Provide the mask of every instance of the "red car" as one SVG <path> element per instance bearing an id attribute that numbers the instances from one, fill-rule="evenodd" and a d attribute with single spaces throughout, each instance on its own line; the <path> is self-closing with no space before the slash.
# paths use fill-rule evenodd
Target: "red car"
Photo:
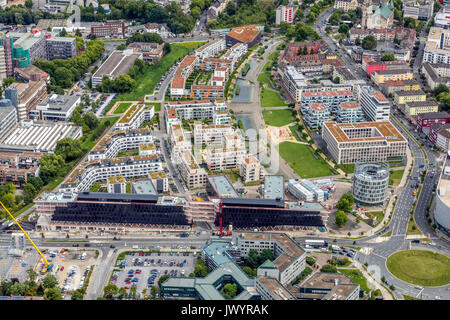
<path id="1" fill-rule="evenodd" d="M 131 288 L 127 286 L 126 286 L 123 288 L 127 290 Z"/>
<path id="2" fill-rule="evenodd" d="M 60 271 L 63 271 L 64 270 L 64 266 L 63 265 L 60 269 Z"/>
<path id="3" fill-rule="evenodd" d="M 136 274 L 141 274 L 141 270 L 136 270 Z"/>
<path id="4" fill-rule="evenodd" d="M 143 255 L 142 251 L 140 254 L 139 252 L 139 256 L 143 256 Z"/>

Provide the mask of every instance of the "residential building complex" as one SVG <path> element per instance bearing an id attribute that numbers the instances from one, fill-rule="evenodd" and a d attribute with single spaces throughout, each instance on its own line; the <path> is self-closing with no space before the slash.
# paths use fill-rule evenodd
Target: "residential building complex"
<path id="1" fill-rule="evenodd" d="M 296 8 L 293 6 L 286 6 L 282 5 L 275 9 L 275 24 L 279 25 L 284 22 L 285 23 L 293 23 L 295 15 Z"/>
<path id="2" fill-rule="evenodd" d="M 450 64 L 450 30 L 436 27 L 431 27 L 424 49 L 424 53 L 422 63 L 428 62 L 434 64 L 438 63 L 442 64 Z"/>
<path id="3" fill-rule="evenodd" d="M 254 46 L 261 41 L 262 32 L 259 29 L 259 28 L 253 25 L 246 26 L 238 27 L 232 29 L 226 36 L 225 38 L 227 46 L 231 47 L 237 43 L 244 43 L 250 48 Z"/>
<path id="4" fill-rule="evenodd" d="M 442 84 L 449 86 L 450 84 L 450 64 L 438 63 L 432 63 L 426 62 L 422 64 L 421 70 L 424 75 L 428 85 L 431 89 L 435 89 L 437 87 Z"/>

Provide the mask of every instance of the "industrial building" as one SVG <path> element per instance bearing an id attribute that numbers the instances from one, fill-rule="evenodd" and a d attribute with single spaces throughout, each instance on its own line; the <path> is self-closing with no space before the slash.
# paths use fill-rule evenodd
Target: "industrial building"
<path id="1" fill-rule="evenodd" d="M 69 121 L 75 108 L 80 105 L 81 97 L 76 95 L 61 95 L 53 94 L 45 100 L 37 104 L 36 109 L 29 111 L 29 118 L 35 120 L 58 121 Z"/>
<path id="2" fill-rule="evenodd" d="M 383 206 L 386 200 L 389 183 L 389 165 L 386 163 L 359 163 L 355 165 L 354 175 L 352 178 L 352 193 L 356 203 L 362 206 L 379 207 Z"/>
<path id="3" fill-rule="evenodd" d="M 128 72 L 129 70 L 134 64 L 137 59 L 142 59 L 142 53 L 134 53 L 132 49 L 122 51 L 116 50 L 111 53 L 107 59 L 95 72 L 92 77 L 92 87 L 94 88 L 102 82 L 103 77 L 107 77 L 111 80 L 113 80 L 119 76 Z"/>

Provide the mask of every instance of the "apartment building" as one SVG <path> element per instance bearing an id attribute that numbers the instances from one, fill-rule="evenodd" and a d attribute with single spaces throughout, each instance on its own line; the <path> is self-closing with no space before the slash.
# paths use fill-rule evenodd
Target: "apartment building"
<path id="1" fill-rule="evenodd" d="M 0 39 L 0 81 L 3 81 L 4 78 L 11 77 L 13 76 L 14 66 L 12 55 L 13 47 L 13 38 L 12 38 L 8 36 L 1 36 Z"/>
<path id="2" fill-rule="evenodd" d="M 129 129 L 137 129 L 141 126 L 144 121 L 151 121 L 153 118 L 155 113 L 155 109 L 153 105 L 147 105 L 141 103 L 135 104 L 128 108 L 127 112 L 121 116 L 114 126 L 114 129 L 124 130 Z"/>
<path id="3" fill-rule="evenodd" d="M 169 139 L 171 146 L 172 154 L 175 155 L 177 151 L 178 152 L 182 151 L 187 150 L 190 152 L 192 148 L 190 140 L 186 137 L 185 133 L 180 124 L 172 124 L 174 125 L 170 126 L 169 133 Z"/>
<path id="4" fill-rule="evenodd" d="M 200 85 L 192 85 L 191 87 L 191 91 L 190 98 L 193 99 L 210 99 L 212 100 L 223 99 L 224 95 L 224 86 L 201 85 Z"/>
<path id="5" fill-rule="evenodd" d="M 47 96 L 47 88 L 46 83 L 43 79 L 38 81 L 30 81 L 27 83 L 22 83 L 16 82 L 11 84 L 9 87 L 5 88 L 4 93 L 5 98 L 10 100 L 12 105 L 17 109 L 18 120 L 20 121 L 28 119 L 28 116 L 31 110 L 34 110 L 40 101 L 44 100 Z"/>
<path id="6" fill-rule="evenodd" d="M 358 37 L 361 41 L 365 37 L 370 35 L 374 36 L 377 41 L 392 41 L 396 39 L 400 40 L 402 44 L 409 45 L 414 44 L 416 37 L 416 31 L 413 29 L 401 27 L 389 28 L 376 28 L 372 29 L 358 28 L 352 27 L 349 32 L 349 38 L 351 42 L 354 42 Z"/>
<path id="7" fill-rule="evenodd" d="M 441 84 L 448 86 L 450 86 L 450 64 L 442 64 L 444 63 L 433 64 L 426 62 L 422 64 L 421 70 L 425 77 L 428 86 L 432 89 L 434 89 Z"/>
<path id="8" fill-rule="evenodd" d="M 437 63 L 446 64 L 450 64 L 450 30 L 436 27 L 431 27 L 424 49 L 424 53 L 422 63 L 428 62 L 433 64 Z"/>
<path id="9" fill-rule="evenodd" d="M 295 101 L 300 102 L 301 100 L 303 90 L 308 86 L 305 77 L 293 66 L 288 65 L 284 68 L 284 72 L 282 72 L 282 81 L 286 90 L 289 94 Z"/>
<path id="10" fill-rule="evenodd" d="M 182 150 L 180 151 L 173 151 L 174 157 L 177 161 L 175 163 L 187 187 L 190 189 L 204 188 L 206 184 L 207 175 L 205 169 L 200 167 L 195 159 L 192 154 L 190 150 Z"/>
<path id="11" fill-rule="evenodd" d="M 2 184 L 13 183 L 16 187 L 22 188 L 27 182 L 29 177 L 36 177 L 39 175 L 41 154 L 33 152 L 0 152 L 0 183 Z"/>
<path id="12" fill-rule="evenodd" d="M 432 101 L 413 101 L 409 102 L 406 102 L 404 109 L 407 117 L 413 117 L 418 115 L 419 114 L 423 113 L 438 112 L 439 106 L 436 102 Z"/>
<path id="13" fill-rule="evenodd" d="M 435 145 L 439 147 L 442 150 L 446 151 L 450 150 L 450 124 L 446 124 L 441 126 L 437 132 Z"/>
<path id="14" fill-rule="evenodd" d="M 360 93 L 360 102 L 362 110 L 368 119 L 368 120 L 377 122 L 379 121 L 383 122 L 385 121 L 389 121 L 390 113 L 390 105 L 388 100 L 381 92 L 376 90 L 370 86 L 362 86 Z"/>
<path id="15" fill-rule="evenodd" d="M 293 6 L 288 6 L 282 5 L 275 9 L 275 23 L 276 25 L 280 25 L 282 23 L 287 23 L 292 24 L 294 20 L 296 8 Z"/>
<path id="16" fill-rule="evenodd" d="M 38 120 L 55 121 L 69 121 L 75 108 L 80 105 L 81 97 L 74 95 L 69 96 L 67 95 L 62 95 L 52 94 L 52 95 L 38 104 L 35 109 L 30 111 L 28 116 L 32 119 Z"/>
<path id="17" fill-rule="evenodd" d="M 226 44 L 225 39 L 221 38 L 208 42 L 196 50 L 194 54 L 196 56 L 201 60 L 207 58 L 214 57 L 224 50 L 226 49 Z"/>
<path id="18" fill-rule="evenodd" d="M 356 101 L 356 97 L 354 96 L 352 91 L 346 90 L 336 90 L 334 91 L 305 92 L 302 93 L 301 105 L 302 111 L 313 104 L 322 104 L 329 109 L 330 112 L 334 113 L 337 109 L 340 104 L 344 102 L 352 102 Z"/>
<path id="19" fill-rule="evenodd" d="M 150 172 L 157 172 L 163 170 L 161 157 L 157 155 L 151 155 L 147 156 L 143 156 L 123 157 L 111 159 L 94 160 L 85 162 L 78 166 L 64 182 L 60 185 L 59 190 L 62 192 L 79 192 L 88 191 L 94 183 L 105 180 L 109 177 L 121 175 L 125 178 L 147 177 Z"/>
<path id="20" fill-rule="evenodd" d="M 392 158 L 406 155 L 407 141 L 395 127 L 389 122 L 366 122 L 346 124 L 338 124 L 334 122 L 326 122 L 322 128 L 322 137 L 325 141 L 329 152 L 334 160 L 339 164 L 354 163 L 360 161 L 385 161 Z"/>
<path id="21" fill-rule="evenodd" d="M 355 11 L 358 6 L 359 8 L 359 4 L 357 0 L 336 0 L 334 4 L 334 8 L 343 10 L 345 12 L 351 11 Z"/>
<path id="22" fill-rule="evenodd" d="M 126 190 L 126 178 L 125 180 L 123 176 L 113 176 L 107 178 L 107 189 L 108 193 L 120 193 L 124 194 L 127 193 Z"/>
<path id="23" fill-rule="evenodd" d="M 408 102 L 422 102 L 426 101 L 426 93 L 421 90 L 412 90 L 408 91 L 400 90 L 401 91 L 396 91 L 394 94 L 394 103 L 398 106 L 404 107 L 404 105 Z"/>
<path id="24" fill-rule="evenodd" d="M 212 125 L 196 124 L 194 127 L 194 145 L 199 146 L 205 145 L 206 146 L 217 144 L 223 145 L 224 143 L 225 136 L 230 135 L 234 133 L 234 129 L 229 125 Z"/>
<path id="25" fill-rule="evenodd" d="M 185 82 L 194 69 L 199 60 L 197 56 L 186 56 L 181 62 L 177 68 L 174 76 L 171 83 L 170 93 L 171 97 L 182 97 L 187 95 L 185 88 Z"/>
<path id="26" fill-rule="evenodd" d="M 76 46 L 76 39 L 71 37 L 54 37 L 50 38 L 47 38 L 45 42 L 46 46 L 47 60 L 62 59 L 64 60 L 76 57 L 77 53 Z"/>
<path id="27" fill-rule="evenodd" d="M 116 130 L 103 136 L 101 140 L 92 148 L 88 155 L 88 161 L 98 160 L 112 158 L 116 157 L 118 153 L 127 150 L 139 149 L 141 145 L 153 144 L 153 138 L 152 131 L 146 127 L 141 129 Z"/>
<path id="28" fill-rule="evenodd" d="M 246 148 L 241 148 L 234 147 L 230 148 L 207 148 L 204 153 L 204 161 L 207 165 L 210 171 L 214 172 L 226 170 L 230 170 L 239 169 L 240 164 L 247 155 Z"/>
<path id="29" fill-rule="evenodd" d="M 437 124 L 443 124 L 450 123 L 450 115 L 446 112 L 440 111 L 442 112 L 434 112 L 428 113 L 418 114 L 416 120 L 417 129 L 422 132 L 428 135 L 428 133 L 430 126 Z"/>
<path id="30" fill-rule="evenodd" d="M 124 22 L 120 21 L 106 21 L 106 22 L 99 24 L 95 24 L 91 25 L 91 36 L 94 36 L 100 38 L 123 38 L 125 35 L 125 31 Z"/>
<path id="31" fill-rule="evenodd" d="M 220 111 L 216 111 L 213 115 L 213 124 L 216 125 L 230 125 L 232 124 L 232 120 L 230 115 L 228 111 L 222 110 Z"/>
<path id="32" fill-rule="evenodd" d="M 244 184 L 259 181 L 261 180 L 264 174 L 264 172 L 263 168 L 260 163 L 260 162 L 256 157 L 252 156 L 248 157 L 244 157 L 240 163 L 239 170 L 239 174 Z"/>
<path id="33" fill-rule="evenodd" d="M 305 123 L 311 128 L 314 129 L 321 128 L 324 122 L 330 121 L 331 119 L 330 114 L 331 116 L 330 110 L 324 104 L 318 103 L 314 103 L 308 106 L 302 106 L 302 111 L 304 118 Z"/>
<path id="34" fill-rule="evenodd" d="M 377 71 L 396 70 L 402 70 L 407 69 L 409 68 L 409 64 L 408 64 L 404 61 L 394 60 L 396 61 L 382 61 L 378 59 L 380 58 L 368 58 L 366 59 L 362 59 L 362 68 L 366 71 L 367 75 L 372 76 L 373 76 L 373 72 Z"/>
<path id="35" fill-rule="evenodd" d="M 171 101 L 166 105 L 166 109 L 175 109 L 176 113 L 179 120 L 195 120 L 212 119 L 217 112 L 225 111 L 227 115 L 228 108 L 227 104 L 215 101 L 205 100 L 190 100 L 186 101 Z"/>
<path id="36" fill-rule="evenodd" d="M 232 61 L 233 69 L 237 62 L 248 52 L 248 48 L 247 44 L 243 43 L 237 43 L 227 50 L 227 52 L 223 55 L 223 59 L 231 60 Z"/>
<path id="37" fill-rule="evenodd" d="M 342 102 L 338 107 L 336 113 L 336 121 L 339 123 L 347 123 L 360 122 L 364 120 L 363 113 L 360 104 L 355 102 Z"/>
<path id="38" fill-rule="evenodd" d="M 164 55 L 164 44 L 155 43 L 137 42 L 133 42 L 135 43 L 130 43 L 127 48 L 132 49 L 134 53 L 137 53 L 142 55 L 142 57 L 143 61 L 152 64 L 156 62 L 161 60 Z"/>
<path id="39" fill-rule="evenodd" d="M 420 89 L 420 85 L 417 81 L 413 79 L 414 80 L 403 80 L 391 81 L 387 81 L 380 86 L 384 95 L 388 96 L 392 93 L 392 97 L 396 91 L 401 91 L 401 90 L 405 91 L 418 90 Z"/>
<path id="40" fill-rule="evenodd" d="M 374 71 L 371 76 L 371 78 L 377 85 L 381 85 L 381 84 L 386 82 L 387 81 L 408 80 L 412 80 L 414 77 L 413 78 L 413 73 L 411 69 L 396 69 L 392 70 L 384 70 Z"/>

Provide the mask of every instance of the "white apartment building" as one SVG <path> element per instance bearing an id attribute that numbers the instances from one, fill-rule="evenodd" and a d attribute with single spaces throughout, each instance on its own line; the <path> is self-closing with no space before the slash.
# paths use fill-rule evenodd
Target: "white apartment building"
<path id="1" fill-rule="evenodd" d="M 75 169 L 69 177 L 63 182 L 59 188 L 59 191 L 64 192 L 79 192 L 88 191 L 93 184 L 99 181 L 103 181 L 110 177 L 122 175 L 125 178 L 145 177 L 151 172 L 162 171 L 162 159 L 156 155 L 151 155 L 149 156 L 142 156 L 126 157 L 110 159 L 96 160 L 83 163 Z"/>
<path id="2" fill-rule="evenodd" d="M 284 6 L 282 5 L 277 8 L 275 12 L 276 13 L 275 20 L 276 18 L 275 24 L 279 25 L 284 22 L 287 23 L 293 23 L 295 15 L 296 8 L 293 6 Z"/>
<path id="3" fill-rule="evenodd" d="M 409 17 L 417 20 L 428 21 L 432 17 L 434 8 L 434 0 L 426 0 L 418 1 L 414 0 L 410 0 L 403 3 L 403 18 Z"/>
<path id="4" fill-rule="evenodd" d="M 360 93 L 360 102 L 362 110 L 366 116 L 370 121 L 378 122 L 382 122 L 389 121 L 390 117 L 390 104 L 388 100 L 380 91 L 376 90 L 370 86 L 362 86 Z"/>
<path id="5" fill-rule="evenodd" d="M 361 161 L 385 161 L 393 157 L 406 156 L 407 142 L 401 133 L 389 122 L 367 122 L 344 124 L 338 124 L 333 121 L 331 122 L 326 122 L 322 128 L 322 136 L 333 159 L 339 164 L 355 163 Z"/>
<path id="6" fill-rule="evenodd" d="M 213 124 L 216 125 L 230 125 L 232 124 L 232 120 L 228 112 L 229 111 L 216 111 L 213 115 Z"/>
<path id="7" fill-rule="evenodd" d="M 431 63 L 439 63 L 450 64 L 450 30 L 436 27 L 431 27 L 424 50 L 424 54 L 422 63 L 428 62 Z"/>
<path id="8" fill-rule="evenodd" d="M 187 187 L 190 189 L 204 188 L 206 184 L 207 175 L 205 169 L 200 167 L 190 151 L 186 150 L 174 152 L 175 163 Z"/>
<path id="9" fill-rule="evenodd" d="M 170 126 L 169 133 L 169 139 L 171 146 L 172 153 L 172 157 L 178 152 L 184 151 L 186 150 L 190 152 L 191 152 L 192 148 L 190 140 L 185 135 L 185 133 L 180 124 L 172 124 L 174 125 Z"/>
<path id="10" fill-rule="evenodd" d="M 204 160 L 210 170 L 210 171 L 214 172 L 218 171 L 238 169 L 240 164 L 246 156 L 246 149 L 240 148 L 207 148 L 204 154 Z"/>
<path id="11" fill-rule="evenodd" d="M 0 139 L 2 138 L 16 125 L 18 121 L 17 116 L 17 109 L 12 106 L 0 106 Z"/>
<path id="12" fill-rule="evenodd" d="M 230 48 L 229 48 L 225 54 L 224 53 L 223 59 L 231 60 L 232 62 L 232 69 L 234 69 L 234 67 L 239 60 L 248 52 L 248 47 L 246 43 L 237 43 Z"/>
<path id="13" fill-rule="evenodd" d="M 314 197 L 314 193 L 310 191 L 303 186 L 298 181 L 294 179 L 290 179 L 288 183 L 288 190 L 296 199 L 306 201 L 314 201 L 315 195 Z"/>
<path id="14" fill-rule="evenodd" d="M 196 124 L 194 127 L 194 145 L 198 146 L 207 145 L 211 145 L 218 144 L 223 145 L 224 141 L 224 135 L 230 135 L 234 133 L 234 129 L 229 125 L 212 125 Z"/>
<path id="15" fill-rule="evenodd" d="M 112 158 L 116 157 L 119 152 L 126 150 L 138 149 L 140 145 L 144 145 L 153 143 L 153 138 L 151 129 L 146 128 L 142 128 L 144 129 L 118 130 L 114 131 L 104 136 L 94 147 L 88 154 L 88 161 Z"/>
<path id="16" fill-rule="evenodd" d="M 239 165 L 239 174 L 242 179 L 244 183 L 248 183 L 253 182 L 260 181 L 264 175 L 264 171 L 262 166 L 261 166 L 260 162 L 256 157 L 252 156 L 248 157 L 243 158 Z"/>
<path id="17" fill-rule="evenodd" d="M 293 66 L 286 66 L 282 75 L 282 80 L 284 85 L 286 89 L 294 100 L 300 103 L 301 99 L 303 90 L 308 87 L 304 75 L 297 71 L 297 69 Z"/>
<path id="18" fill-rule="evenodd" d="M 166 110 L 169 109 L 175 109 L 176 113 L 179 120 L 200 120 L 213 118 L 215 113 L 221 111 L 227 111 L 228 107 L 226 103 L 206 100 L 191 100 L 187 101 L 171 101 L 165 106 Z"/>
<path id="19" fill-rule="evenodd" d="M 137 129 L 141 126 L 144 121 L 150 121 L 154 118 L 155 109 L 153 105 L 135 104 L 128 108 L 127 112 L 118 120 L 114 126 L 114 129 L 122 130 L 131 129 Z"/>
<path id="20" fill-rule="evenodd" d="M 107 189 L 108 193 L 126 193 L 126 180 L 122 177 L 124 176 L 113 176 L 107 178 Z"/>
<path id="21" fill-rule="evenodd" d="M 224 38 L 220 38 L 209 42 L 197 49 L 194 54 L 199 58 L 202 59 L 211 57 L 215 57 L 217 55 L 222 51 L 226 49 L 226 43 Z"/>
<path id="22" fill-rule="evenodd" d="M 359 104 L 355 102 L 342 102 L 338 107 L 336 113 L 336 121 L 339 123 L 348 123 L 359 122 L 363 121 L 363 113 L 360 104 Z"/>
<path id="23" fill-rule="evenodd" d="M 304 117 L 305 122 L 310 128 L 315 129 L 322 127 L 323 123 L 331 120 L 330 115 L 330 110 L 324 105 L 320 103 L 314 103 L 310 105 L 302 105 L 301 109 Z"/>

